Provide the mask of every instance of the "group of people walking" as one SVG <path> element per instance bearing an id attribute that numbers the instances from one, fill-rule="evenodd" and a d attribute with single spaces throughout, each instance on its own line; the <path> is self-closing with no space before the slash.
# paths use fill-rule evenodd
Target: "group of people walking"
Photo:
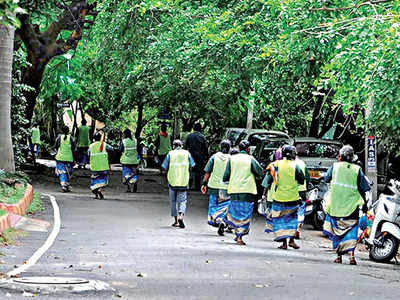
<path id="1" fill-rule="evenodd" d="M 208 224 L 217 228 L 217 233 L 222 236 L 226 232 L 234 232 L 234 239 L 238 245 L 246 245 L 243 239 L 250 231 L 252 215 L 259 192 L 257 182 L 262 180 L 262 198 L 266 200 L 266 208 L 263 213 L 266 218 L 266 233 L 272 232 L 275 236 L 274 241 L 279 242 L 279 248 L 285 250 L 289 247 L 296 249 L 301 248 L 294 240 L 300 238 L 300 231 L 303 224 L 306 205 L 306 193 L 310 180 L 305 163 L 298 158 L 296 148 L 290 145 L 285 145 L 276 151 L 273 162 L 264 170 L 255 158 L 250 155 L 250 144 L 246 139 L 239 143 L 239 152 L 231 150 L 230 140 L 223 140 L 217 153 L 211 156 L 203 168 L 204 175 L 200 188 L 203 194 L 209 194 Z M 331 183 L 331 188 L 326 209 L 327 215 L 324 225 L 324 233 L 332 240 L 333 248 L 337 250 L 337 257 L 334 262 L 342 263 L 342 254 L 350 253 L 350 264 L 356 264 L 354 253 L 356 247 L 359 224 L 359 207 L 363 206 L 365 211 L 365 194 L 370 188 L 360 167 L 352 163 L 354 154 L 353 148 L 347 145 L 340 150 L 338 161 L 331 166 L 324 180 Z M 161 169 L 165 171 L 169 187 L 170 209 L 174 227 L 185 228 L 184 218 L 187 206 L 187 193 L 189 189 L 192 173 L 197 163 L 189 147 L 180 140 L 174 140 L 171 145 L 166 126 L 162 126 L 156 141 L 156 151 L 160 160 Z M 89 144 L 89 130 L 79 128 L 77 149 L 78 163 L 89 162 L 91 173 L 90 188 L 96 199 L 104 199 L 103 188 L 108 184 L 110 169 L 107 152 L 113 149 L 110 145 L 106 144 L 100 132 L 94 134 L 93 143 Z M 131 131 L 126 129 L 119 147 L 122 167 L 122 183 L 127 186 L 127 192 L 137 192 L 138 168 L 140 160 L 140 152 L 136 139 L 132 137 Z M 71 191 L 69 182 L 73 169 L 75 142 L 69 133 L 68 127 L 64 126 L 61 135 L 57 137 L 56 173 L 60 180 L 62 192 Z M 192 139 L 200 143 L 202 135 L 196 134 Z"/>
<path id="2" fill-rule="evenodd" d="M 59 178 L 62 192 L 71 192 L 70 179 L 73 172 L 74 162 L 77 161 L 79 168 L 85 167 L 86 164 L 89 163 L 91 174 L 90 187 L 95 199 L 104 199 L 103 188 L 108 185 L 109 177 L 111 170 L 109 163 L 108 152 L 114 149 L 105 142 L 101 132 L 96 132 L 93 136 L 93 143 L 90 144 L 89 131 L 85 122 L 79 128 L 77 145 L 74 139 L 69 133 L 69 129 L 66 125 L 62 127 L 62 133 L 56 138 L 56 145 L 57 153 L 55 157 L 56 161 L 56 174 Z M 127 192 L 137 192 L 138 173 L 137 169 L 140 159 L 137 142 L 135 138 L 133 138 L 130 129 L 124 130 L 124 137 L 121 142 L 119 148 L 121 155 L 120 162 L 122 165 L 122 183 L 127 186 Z"/>
<path id="3" fill-rule="evenodd" d="M 224 235 L 224 229 L 234 230 L 236 244 L 241 245 L 246 245 L 242 238 L 249 233 L 252 214 L 257 193 L 256 178 L 264 177 L 262 184 L 264 188 L 263 197 L 267 199 L 268 203 L 265 213 L 266 219 L 266 232 L 273 232 L 275 236 L 274 241 L 282 243 L 278 248 L 285 250 L 289 247 L 296 249 L 300 248 L 294 239 L 300 239 L 300 231 L 304 221 L 304 215 L 306 207 L 306 193 L 310 178 L 305 163 L 298 158 L 296 148 L 290 145 L 285 145 L 275 153 L 275 160 L 267 166 L 265 175 L 260 165 L 249 153 L 249 142 L 245 140 L 239 144 L 240 153 L 229 155 L 230 142 L 225 140 L 221 142 L 221 150 L 210 158 L 204 170 L 205 174 L 203 181 L 202 192 L 209 193 L 208 224 L 218 228 L 218 235 Z M 331 185 L 326 211 L 327 215 L 324 225 L 324 232 L 332 241 L 333 248 L 338 252 L 334 263 L 342 263 L 342 254 L 350 253 L 350 264 L 357 265 L 354 254 L 357 244 L 358 232 L 360 221 L 360 207 L 366 213 L 365 193 L 371 189 L 360 167 L 353 163 L 354 151 L 351 146 L 345 145 L 339 152 L 338 162 L 334 163 L 329 169 L 324 180 Z"/>

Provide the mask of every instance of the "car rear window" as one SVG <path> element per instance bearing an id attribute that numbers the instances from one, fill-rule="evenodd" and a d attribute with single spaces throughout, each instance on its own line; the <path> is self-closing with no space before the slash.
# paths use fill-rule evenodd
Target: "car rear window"
<path id="1" fill-rule="evenodd" d="M 314 157 L 331 158 L 335 158 L 338 156 L 340 148 L 341 148 L 340 145 L 332 144 L 328 144 L 313 142 L 301 142 L 299 143 L 295 143 L 295 146 L 300 157 Z"/>

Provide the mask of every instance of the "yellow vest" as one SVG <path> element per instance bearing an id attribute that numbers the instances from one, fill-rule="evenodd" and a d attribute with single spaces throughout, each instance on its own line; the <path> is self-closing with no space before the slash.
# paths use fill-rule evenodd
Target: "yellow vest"
<path id="1" fill-rule="evenodd" d="M 60 146 L 57 152 L 56 159 L 57 161 L 72 162 L 73 162 L 73 156 L 70 138 L 70 135 L 63 135 L 61 136 L 60 137 Z"/>
<path id="2" fill-rule="evenodd" d="M 346 217 L 350 215 L 354 212 L 356 208 L 364 203 L 364 201 L 358 190 L 357 180 L 360 167 L 354 164 L 346 162 L 336 162 L 333 166 L 331 186 L 331 192 L 330 190 L 327 206 L 327 212 L 330 216 L 337 217 Z"/>
<path id="3" fill-rule="evenodd" d="M 123 164 L 130 165 L 134 165 L 139 163 L 137 149 L 137 143 L 135 138 L 131 139 L 127 138 L 122 141 L 124 148 L 123 152 L 120 159 L 120 163 Z"/>
<path id="4" fill-rule="evenodd" d="M 252 158 L 249 154 L 240 153 L 235 155 L 231 156 L 230 164 L 231 170 L 230 178 L 228 186 L 228 194 L 243 193 L 248 193 L 256 195 L 257 191 L 256 183 L 254 174 L 251 171 L 251 164 Z"/>
<path id="5" fill-rule="evenodd" d="M 183 149 L 176 149 L 178 150 L 173 150 L 169 152 L 169 165 L 168 172 L 167 176 L 169 184 L 173 187 L 184 187 L 188 186 L 189 182 L 189 155 L 190 155 L 188 151 Z"/>
<path id="6" fill-rule="evenodd" d="M 106 150 L 107 145 L 105 142 L 103 151 L 100 151 L 100 148 L 101 142 L 96 142 L 92 143 L 89 148 L 90 154 L 90 170 L 93 171 L 104 171 L 109 170 L 108 154 Z"/>
<path id="7" fill-rule="evenodd" d="M 225 190 L 227 189 L 227 185 L 223 182 L 223 176 L 225 172 L 226 166 L 230 156 L 229 154 L 224 154 L 221 152 L 217 152 L 219 153 L 214 154 L 213 159 L 214 157 L 214 162 L 213 169 L 211 173 L 210 178 L 208 182 L 208 187 L 215 189 L 221 189 Z"/>
<path id="8" fill-rule="evenodd" d="M 296 165 L 295 161 L 291 161 L 284 158 L 285 159 L 277 161 L 278 169 L 278 176 L 277 187 L 273 195 L 274 200 L 280 202 L 289 202 L 299 200 L 298 185 L 297 181 L 295 179 L 295 171 Z"/>

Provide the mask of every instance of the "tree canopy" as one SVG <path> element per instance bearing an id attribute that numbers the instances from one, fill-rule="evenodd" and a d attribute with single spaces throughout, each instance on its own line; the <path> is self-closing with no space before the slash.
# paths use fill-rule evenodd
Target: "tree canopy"
<path id="1" fill-rule="evenodd" d="M 30 9 L 29 23 L 39 25 L 38 33 L 44 34 L 67 13 L 66 7 L 76 7 L 83 30 L 79 31 L 76 26 L 66 26 L 58 32 L 55 41 L 64 41 L 68 46 L 68 39 L 78 32 L 79 36 L 74 45 L 49 58 L 42 77 L 39 98 L 46 102 L 54 95 L 64 100 L 79 100 L 87 111 L 97 118 L 110 124 L 121 124 L 121 120 L 129 121 L 133 111 L 138 111 L 136 123 L 140 131 L 164 107 L 178 114 L 185 131 L 200 119 L 211 134 L 218 134 L 226 127 L 234 126 L 241 127 L 245 126 L 247 108 L 254 99 L 255 127 L 284 130 L 293 136 L 308 136 L 322 137 L 333 131 L 333 137 L 349 142 L 369 131 L 394 150 L 399 144 L 400 106 L 398 83 L 400 70 L 398 66 L 399 12 L 400 5 L 397 1 L 379 0 L 374 1 L 352 0 L 343 1 L 309 0 L 276 0 L 206 1 L 164 0 L 120 1 L 104 0 L 100 1 L 34 1 L 37 5 L 36 9 Z M 93 17 L 81 17 L 84 7 Z M 366 114 L 368 103 L 372 105 L 371 114 Z M 22 7 L 31 1 L 22 1 Z"/>

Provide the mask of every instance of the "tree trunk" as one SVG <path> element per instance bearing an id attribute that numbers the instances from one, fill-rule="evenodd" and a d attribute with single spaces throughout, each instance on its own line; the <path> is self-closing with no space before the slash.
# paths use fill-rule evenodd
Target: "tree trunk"
<path id="1" fill-rule="evenodd" d="M 143 103 L 139 103 L 138 106 L 138 112 L 137 125 L 135 134 L 135 138 L 139 141 L 142 129 L 143 129 L 143 115 L 144 105 Z"/>
<path id="2" fill-rule="evenodd" d="M 13 151 L 11 133 L 11 92 L 12 70 L 13 49 L 14 37 L 14 27 L 7 27 L 7 28 L 0 24 L 0 169 L 4 169 L 7 171 L 15 172 L 14 156 Z"/>

